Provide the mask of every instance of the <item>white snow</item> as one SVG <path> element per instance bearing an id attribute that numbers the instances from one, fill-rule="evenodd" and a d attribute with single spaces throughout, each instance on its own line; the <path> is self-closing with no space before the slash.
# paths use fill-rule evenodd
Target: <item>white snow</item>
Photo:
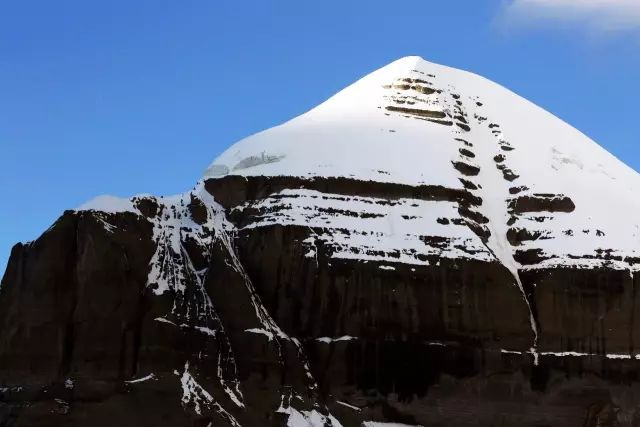
<path id="1" fill-rule="evenodd" d="M 358 407 L 342 401 L 336 401 L 336 403 L 349 408 L 355 411 L 361 411 L 361 408 Z"/>
<path id="2" fill-rule="evenodd" d="M 311 411 L 299 410 L 290 405 L 290 399 L 285 405 L 286 396 L 283 395 L 281 399 L 281 403 L 279 407 L 276 411 L 276 413 L 288 414 L 287 427 L 324 427 L 327 425 L 327 421 L 330 421 L 332 427 L 342 427 L 341 423 L 334 417 L 330 414 L 326 416 L 322 414 L 316 409 L 312 409 Z"/>
<path id="3" fill-rule="evenodd" d="M 466 225 L 440 224 L 438 218 L 455 218 L 459 216 L 457 202 L 400 199 L 391 201 L 382 198 L 348 196 L 301 189 L 288 189 L 259 201 L 238 207 L 240 211 L 248 205 L 266 212 L 244 228 L 254 228 L 270 226 L 274 224 L 289 225 L 312 228 L 313 232 L 304 242 L 308 248 L 307 257 L 315 257 L 317 242 L 322 241 L 333 248 L 335 258 L 383 261 L 424 265 L 429 262 L 417 259 L 417 255 L 431 255 L 446 258 L 470 258 L 488 261 L 495 259 L 479 238 Z M 446 244 L 430 245 L 420 238 L 432 236 L 447 239 Z M 394 266 L 380 266 L 391 270 Z"/>
<path id="4" fill-rule="evenodd" d="M 631 355 L 625 354 L 608 354 L 605 356 L 609 359 L 630 359 L 632 358 Z"/>
<path id="5" fill-rule="evenodd" d="M 174 326 L 178 326 L 175 323 L 163 317 L 158 317 L 153 320 L 163 323 L 165 323 L 170 324 Z"/>
<path id="6" fill-rule="evenodd" d="M 214 337 L 216 336 L 216 331 L 210 328 L 201 326 L 197 326 L 193 328 L 207 335 Z"/>
<path id="7" fill-rule="evenodd" d="M 440 125 L 426 126 L 420 121 L 407 121 L 400 117 L 390 117 L 385 121 L 384 110 L 378 109 L 389 91 L 383 87 L 410 72 L 417 62 L 415 58 L 406 58 L 395 62 L 369 75 L 342 91 L 311 111 L 284 124 L 240 141 L 226 151 L 211 164 L 229 166 L 232 174 L 253 175 L 330 176 L 352 176 L 357 178 L 412 183 L 422 181 L 430 175 L 438 177 L 436 184 L 456 184 L 458 179 L 448 163 L 427 162 L 437 169 L 424 176 L 424 161 L 431 155 L 437 158 L 442 148 L 434 144 L 425 144 L 424 141 L 435 134 L 445 138 L 448 132 Z M 264 155 L 281 157 L 279 161 L 239 170 L 232 170 L 241 161 L 252 156 L 259 157 Z M 388 131 L 395 128 L 402 132 L 402 138 Z M 392 175 L 388 180 L 385 174 L 377 171 L 386 171 Z"/>
<path id="8" fill-rule="evenodd" d="M 357 340 L 357 338 L 352 336 L 343 336 L 335 338 L 327 337 L 322 337 L 316 338 L 316 341 L 324 343 L 329 343 L 345 341 Z"/>
<path id="9" fill-rule="evenodd" d="M 461 177 L 477 187 L 468 191 L 482 199 L 482 205 L 472 208 L 487 219 L 488 240 L 482 241 L 470 228 L 474 221 L 455 222 L 442 220 L 460 219 L 459 202 L 404 199 L 390 203 L 375 198 L 325 194 L 305 189 L 290 189 L 256 202 L 250 202 L 236 209 L 254 208 L 261 212 L 246 228 L 267 227 L 276 224 L 311 228 L 312 234 L 304 241 L 308 257 L 317 260 L 319 242 L 330 249 L 333 258 L 384 262 L 378 268 L 391 271 L 396 263 L 428 265 L 425 256 L 459 259 L 466 258 L 500 262 L 512 273 L 514 282 L 530 312 L 530 322 L 534 337 L 529 351 L 537 364 L 537 325 L 519 276 L 520 270 L 559 266 L 608 267 L 633 271 L 639 269 L 628 258 L 637 257 L 640 246 L 640 219 L 633 214 L 640 208 L 640 176 L 574 128 L 535 105 L 499 85 L 477 75 L 424 61 L 418 57 L 405 57 L 375 71 L 299 117 L 235 143 L 212 163 L 209 176 L 225 174 L 253 176 L 339 177 L 383 183 L 438 186 L 462 191 Z M 572 212 L 511 212 L 511 206 L 521 197 L 537 198 L 540 193 L 570 199 L 576 207 Z M 515 259 L 516 250 L 536 250 L 547 259 L 534 265 L 522 266 Z M 508 232 L 522 228 L 538 236 L 515 247 L 507 239 Z M 464 174 L 454 168 L 454 162 L 463 162 L 480 170 L 475 174 Z M 604 260 L 603 249 L 623 260 Z M 449 125 L 426 120 L 439 114 Z"/>
<path id="10" fill-rule="evenodd" d="M 544 352 L 538 352 L 533 356 L 544 356 L 567 357 L 604 357 L 608 359 L 613 359 L 628 360 L 635 359 L 640 360 L 640 353 L 633 356 L 629 354 L 625 354 L 613 353 L 602 354 L 572 351 L 554 352 L 542 351 Z M 502 348 L 501 353 L 508 354 L 533 354 L 532 349 L 526 352 L 503 349 Z"/>
<path id="11" fill-rule="evenodd" d="M 82 211 L 91 210 L 109 213 L 130 212 L 134 211 L 133 205 L 130 199 L 121 198 L 109 195 L 101 195 L 83 204 L 75 210 Z"/>
<path id="12" fill-rule="evenodd" d="M 131 380 L 125 381 L 125 383 L 132 384 L 133 384 L 139 383 L 151 380 L 156 378 L 155 374 L 153 373 L 151 373 L 143 377 Z"/>
<path id="13" fill-rule="evenodd" d="M 192 404 L 193 404 L 195 412 L 200 416 L 202 413 L 202 406 L 206 406 L 214 402 L 214 398 L 195 380 L 189 371 L 189 362 L 185 363 L 184 371 L 180 379 L 182 386 L 183 395 L 182 396 L 182 404 L 186 406 Z"/>
<path id="14" fill-rule="evenodd" d="M 281 125 L 246 138 L 233 145 L 215 160 L 207 170 L 205 178 L 225 175 L 256 176 L 343 177 L 361 180 L 416 185 L 436 185 L 462 190 L 461 175 L 450 163 L 462 160 L 481 169 L 477 177 L 466 177 L 478 185 L 477 195 L 484 201 L 478 210 L 490 220 L 486 227 L 493 232 L 485 249 L 474 237 L 461 236 L 460 225 L 441 226 L 433 223 L 432 209 L 456 210 L 456 203 L 422 202 L 417 210 L 425 215 L 405 222 L 397 220 L 397 214 L 406 207 L 390 209 L 379 218 L 357 219 L 342 215 L 326 216 L 317 211 L 311 216 L 299 210 L 321 200 L 297 200 L 288 213 L 281 211 L 252 226 L 268 225 L 268 221 L 299 225 L 310 219 L 313 227 L 339 227 L 346 224 L 355 232 L 350 236 L 318 237 L 344 248 L 334 255 L 343 258 L 385 261 L 387 256 L 365 254 L 371 248 L 402 253 L 398 262 L 424 264 L 416 261 L 414 254 L 431 251 L 406 235 L 424 234 L 464 240 L 450 243 L 449 249 L 460 243 L 474 252 L 471 256 L 455 250 L 442 251 L 445 257 L 497 258 L 513 272 L 517 270 L 570 265 L 591 268 L 605 265 L 618 269 L 635 269 L 626 258 L 637 257 L 640 240 L 640 220 L 634 214 L 640 207 L 640 176 L 577 130 L 535 105 L 501 86 L 475 74 L 428 62 L 416 56 L 400 59 L 366 76 L 308 112 Z M 517 250 L 538 249 L 549 259 L 532 266 L 520 266 L 513 259 L 513 248 L 505 241 L 507 204 L 519 195 L 553 194 L 569 197 L 577 206 L 572 213 L 526 213 L 518 216 L 511 226 L 541 232 L 541 237 L 523 243 Z M 206 245 L 202 229 L 167 209 L 163 217 L 154 222 L 154 233 L 161 243 L 158 256 L 166 252 L 181 256 L 180 227 L 195 227 L 191 235 Z M 101 195 L 77 209 L 108 213 L 137 212 L 133 200 Z M 388 111 L 387 107 L 420 109 L 447 115 L 442 120 L 455 122 L 460 110 L 466 115 L 470 131 L 417 118 L 408 113 Z M 157 293 L 179 287 L 185 272 L 171 272 L 169 281 L 161 263 L 154 262 L 151 267 Z M 518 177 L 512 182 L 503 180 L 493 158 L 497 154 L 506 155 L 505 165 Z M 468 140 L 475 157 L 461 156 L 456 138 Z M 367 211 L 377 206 L 361 205 L 367 201 L 355 197 L 344 202 L 354 209 Z M 176 207 L 186 202 L 185 195 L 162 198 L 163 205 Z M 516 197 L 507 188 L 525 185 L 529 188 Z M 624 260 L 602 260 L 602 248 Z M 433 94 L 415 89 L 416 79 L 421 80 L 418 86 L 436 90 Z M 114 231 L 106 218 L 102 218 L 106 231 Z M 311 241 L 308 256 L 315 256 Z M 404 84 L 402 79 L 413 79 L 411 85 Z M 506 143 L 513 151 L 501 151 Z"/>
<path id="15" fill-rule="evenodd" d="M 184 407 L 193 406 L 195 413 L 201 415 L 204 409 L 214 409 L 222 416 L 234 427 L 240 427 L 240 425 L 235 418 L 222 407 L 207 390 L 202 387 L 196 380 L 189 370 L 189 362 L 185 362 L 184 371 L 181 376 L 180 380 L 182 387 L 182 397 L 181 401 Z"/>
<path id="16" fill-rule="evenodd" d="M 257 328 L 249 328 L 251 329 L 246 329 L 245 332 L 246 332 L 265 335 L 268 339 L 269 341 L 273 340 L 274 336 L 274 333 L 265 329 Z"/>
<path id="17" fill-rule="evenodd" d="M 289 415 L 287 423 L 287 427 L 325 427 L 327 422 L 327 418 L 330 418 L 332 427 L 340 427 L 342 426 L 336 418 L 332 416 L 327 417 L 323 415 L 316 410 L 308 411 L 299 411 L 292 407 L 285 409 L 287 410 L 278 411 Z"/>
<path id="18" fill-rule="evenodd" d="M 208 221 L 203 224 L 199 224 L 194 221 L 189 213 L 187 206 L 190 202 L 192 194 L 200 196 L 205 192 L 200 181 L 193 192 L 189 192 L 173 196 L 165 197 L 161 200 L 163 208 L 159 214 L 151 220 L 153 224 L 154 239 L 157 243 L 156 251 L 152 258 L 148 285 L 154 286 L 154 293 L 160 295 L 170 290 L 182 293 L 189 276 L 199 281 L 200 277 L 195 270 L 183 245 L 183 241 L 189 238 L 205 248 L 209 247 L 213 237 L 212 230 L 213 212 L 217 205 L 207 206 Z M 180 258 L 184 261 L 180 263 L 173 262 L 175 257 Z"/>
<path id="19" fill-rule="evenodd" d="M 640 207 L 640 180 L 638 174 L 571 126 L 503 87 L 475 74 L 431 63 L 417 57 L 405 57 L 368 75 L 310 111 L 281 125 L 249 137 L 233 145 L 213 162 L 211 170 L 221 171 L 225 165 L 230 174 L 246 176 L 264 175 L 268 176 L 283 175 L 307 177 L 339 177 L 414 185 L 425 184 L 461 189 L 460 176 L 450 163 L 461 159 L 455 138 L 463 138 L 471 143 L 475 158 L 465 160 L 480 167 L 480 174 L 469 179 L 481 185 L 479 192 L 484 201 L 481 212 L 490 219 L 488 227 L 493 233 L 489 246 L 495 255 L 512 270 L 521 267 L 514 262 L 511 248 L 504 238 L 508 200 L 515 198 L 506 191 L 511 186 L 526 185 L 529 189 L 520 194 L 564 194 L 577 205 L 572 213 L 534 213 L 521 215 L 513 226 L 544 230 L 546 238 L 525 242 L 519 249 L 539 249 L 552 258 L 533 268 L 561 265 L 592 267 L 613 264 L 614 268 L 629 268 L 628 263 L 585 258 L 584 255 L 597 255 L 597 249 L 614 249 L 614 255 L 637 256 L 640 240 L 640 220 L 634 214 Z M 446 126 L 385 110 L 389 105 L 448 112 L 454 117 L 456 100 L 458 96 L 471 128 L 471 132 L 465 132 L 455 125 Z M 421 79 L 442 92 L 425 95 L 414 90 L 400 90 L 395 86 L 402 78 Z M 519 177 L 512 182 L 504 181 L 492 157 L 497 153 L 506 155 L 505 164 Z M 246 158 L 278 159 L 239 169 L 233 169 Z M 404 96 L 416 98 L 413 105 L 395 103 Z M 423 232 L 436 234 L 436 225 L 430 224 Z M 513 147 L 513 151 L 501 151 L 505 143 Z M 541 223 L 535 220 L 540 216 L 549 217 Z M 564 233 L 573 229 L 573 236 Z"/>

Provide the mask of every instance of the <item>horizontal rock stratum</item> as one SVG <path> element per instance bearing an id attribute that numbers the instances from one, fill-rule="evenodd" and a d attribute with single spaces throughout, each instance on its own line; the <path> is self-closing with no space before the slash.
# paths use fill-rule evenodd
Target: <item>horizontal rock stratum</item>
<path id="1" fill-rule="evenodd" d="M 124 200 L 104 195 L 65 213 L 35 241 L 14 246 L 0 290 L 0 426 L 392 426 L 640 426 L 640 330 L 635 283 L 639 268 L 640 176 L 573 127 L 504 88 L 473 74 L 407 56 L 375 71 L 298 118 L 235 143 L 213 162 L 192 190 L 170 198 L 141 195 Z"/>

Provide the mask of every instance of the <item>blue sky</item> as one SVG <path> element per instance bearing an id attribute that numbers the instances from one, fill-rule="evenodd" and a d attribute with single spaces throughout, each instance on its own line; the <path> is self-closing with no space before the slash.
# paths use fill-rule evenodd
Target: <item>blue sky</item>
<path id="1" fill-rule="evenodd" d="M 35 239 L 63 212 L 103 193 L 125 196 L 137 193 L 172 194 L 191 188 L 209 162 L 234 141 L 302 113 L 358 78 L 404 55 L 419 55 L 428 60 L 477 72 L 519 93 L 577 127 L 635 169 L 640 169 L 639 129 L 636 103 L 640 96 L 640 2 L 632 0 L 462 0 L 455 2 L 417 1 L 326 1 L 112 0 L 107 2 L 23 0 L 0 5 L 0 271 L 14 242 Z"/>

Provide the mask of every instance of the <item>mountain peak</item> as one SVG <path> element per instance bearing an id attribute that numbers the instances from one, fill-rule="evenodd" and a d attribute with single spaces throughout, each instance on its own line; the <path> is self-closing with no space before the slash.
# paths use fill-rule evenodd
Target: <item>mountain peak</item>
<path id="1" fill-rule="evenodd" d="M 419 56 L 415 55 L 409 55 L 396 59 L 380 69 L 381 70 L 389 68 L 393 68 L 394 70 L 398 70 L 411 71 L 419 68 L 422 63 L 427 63 L 429 62 Z"/>
<path id="2" fill-rule="evenodd" d="M 322 426 L 381 425 L 405 420 L 416 425 L 610 425 L 615 415 L 636 420 L 638 407 L 628 398 L 635 389 L 619 380 L 640 367 L 636 274 L 640 267 L 639 176 L 572 127 L 498 85 L 473 74 L 433 64 L 416 57 L 404 57 L 368 75 L 310 111 L 286 123 L 240 141 L 220 156 L 192 190 L 175 196 L 100 197 L 64 215 L 34 242 L 15 246 L 0 289 L 0 426 L 19 418 L 20 425 L 144 425 Z"/>
<path id="3" fill-rule="evenodd" d="M 585 245 L 595 251 L 604 246 L 617 247 L 624 254 L 635 253 L 639 237 L 627 231 L 636 229 L 636 221 L 624 214 L 613 216 L 602 206 L 615 207 L 617 212 L 632 212 L 640 208 L 635 195 L 640 189 L 640 179 L 636 173 L 570 125 L 503 87 L 475 74 L 428 62 L 417 56 L 406 56 L 365 76 L 308 112 L 285 123 L 240 141 L 224 152 L 207 170 L 204 177 L 241 176 L 286 176 L 306 178 L 344 178 L 363 181 L 418 186 L 436 186 L 453 190 L 470 192 L 484 201 L 478 211 L 500 241 L 495 241 L 489 249 L 506 264 L 515 265 L 509 250 L 502 250 L 509 236 L 518 226 L 540 230 L 534 235 L 554 235 L 552 239 L 533 245 L 549 254 L 561 255 L 564 263 L 567 253 L 584 255 Z M 553 230 L 541 225 L 539 215 L 514 215 L 517 203 L 546 205 L 551 210 L 571 211 L 571 216 L 553 213 Z M 588 231 L 576 235 L 572 228 Z M 591 234 L 598 234 L 599 240 L 590 240 Z"/>

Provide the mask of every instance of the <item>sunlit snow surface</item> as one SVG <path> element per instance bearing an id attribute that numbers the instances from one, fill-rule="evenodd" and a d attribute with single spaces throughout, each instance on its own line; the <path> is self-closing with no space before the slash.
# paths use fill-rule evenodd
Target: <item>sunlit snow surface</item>
<path id="1" fill-rule="evenodd" d="M 328 425 L 329 422 L 332 427 L 342 427 L 342 424 L 334 417 L 330 414 L 325 416 L 316 409 L 309 411 L 295 409 L 291 404 L 291 397 L 283 395 L 281 399 L 281 404 L 275 412 L 288 415 L 287 423 L 287 427 L 324 427 Z"/>
<path id="2" fill-rule="evenodd" d="M 318 215 L 312 217 L 299 209 L 310 206 L 317 210 L 321 204 L 341 204 L 362 212 L 381 210 L 365 197 L 354 197 L 341 201 L 322 201 L 309 192 L 292 204 L 290 209 L 251 225 L 255 227 L 277 223 L 307 225 L 350 229 L 350 236 L 320 235 L 321 240 L 331 240 L 337 249 L 334 257 L 368 259 L 369 245 L 392 250 L 401 255 L 394 261 L 420 264 L 414 254 L 439 252 L 442 257 L 495 258 L 514 268 L 535 268 L 565 265 L 588 267 L 609 266 L 613 268 L 635 270 L 640 228 L 635 212 L 639 206 L 640 179 L 636 173 L 571 126 L 508 90 L 477 75 L 428 62 L 416 57 L 405 57 L 368 75 L 312 110 L 284 124 L 249 137 L 231 146 L 207 170 L 204 179 L 228 175 L 255 176 L 340 177 L 359 180 L 414 185 L 428 185 L 463 190 L 462 178 L 479 187 L 470 191 L 483 200 L 477 210 L 489 220 L 490 240 L 484 244 L 464 226 L 453 224 L 443 227 L 433 220 L 441 216 L 455 216 L 456 203 L 419 201 L 417 207 L 405 199 L 404 206 L 392 206 L 376 220 L 353 219 L 338 215 L 326 218 Z M 576 206 L 572 212 L 523 212 L 510 220 L 509 204 L 520 197 L 540 194 L 564 196 Z M 77 209 L 110 212 L 135 211 L 130 200 L 102 195 Z M 514 250 L 537 250 L 543 257 L 534 265 L 520 265 L 512 260 Z M 506 242 L 507 228 L 527 230 L 535 236 L 514 247 Z M 450 245 L 443 250 L 415 243 L 421 235 L 450 238 Z M 451 163 L 462 162 L 480 170 L 475 176 L 463 176 Z M 504 179 L 495 156 L 505 156 L 503 164 L 516 178 L 511 181 Z M 398 111 L 398 107 L 443 115 L 440 119 Z M 398 220 L 404 211 L 417 213 L 412 220 Z M 461 154 L 461 148 L 471 150 L 473 158 Z M 473 254 L 460 254 L 460 248 L 469 248 Z M 462 129 L 458 116 L 463 116 L 467 129 Z M 512 195 L 510 189 L 521 187 L 521 192 Z M 261 204 L 283 203 L 267 199 Z M 173 245 L 172 238 L 165 234 L 164 238 Z"/>
<path id="3" fill-rule="evenodd" d="M 482 187 L 477 192 L 484 200 L 480 210 L 490 221 L 496 240 L 488 243 L 499 258 L 508 220 L 507 205 L 515 196 L 509 193 L 509 188 L 523 186 L 529 188 L 518 195 L 549 194 L 565 195 L 575 203 L 575 210 L 570 213 L 529 213 L 520 215 L 512 226 L 541 232 L 537 240 L 523 242 L 517 249 L 540 249 L 548 259 L 536 266 L 576 265 L 588 267 L 610 264 L 619 269 L 629 268 L 629 262 L 602 259 L 600 249 L 611 250 L 610 255 L 624 258 L 637 256 L 639 225 L 635 212 L 639 206 L 640 181 L 636 173 L 571 126 L 501 86 L 474 74 L 430 63 L 417 57 L 405 57 L 368 75 L 312 110 L 284 124 L 249 137 L 233 145 L 214 161 L 205 176 L 218 176 L 228 174 L 250 176 L 346 177 L 366 181 L 437 185 L 449 188 L 462 188 L 459 174 L 451 164 L 461 159 L 460 146 L 453 138 L 464 139 L 473 145 L 470 149 L 476 157 L 464 159 L 469 164 L 479 167 L 479 175 L 468 179 Z M 448 114 L 443 120 L 455 122 L 454 117 L 462 110 L 470 128 L 465 130 L 456 125 L 443 125 L 413 115 L 390 111 L 387 107 L 420 109 Z M 493 157 L 501 154 L 506 157 L 505 164 L 518 178 L 513 181 L 504 180 Z M 437 91 L 429 94 L 402 88 L 402 78 L 423 81 L 418 88 L 428 87 Z M 459 235 L 455 225 L 444 237 Z M 437 230 L 438 224 L 430 223 L 424 231 Z M 282 218 L 282 222 L 293 223 L 297 218 Z"/>

